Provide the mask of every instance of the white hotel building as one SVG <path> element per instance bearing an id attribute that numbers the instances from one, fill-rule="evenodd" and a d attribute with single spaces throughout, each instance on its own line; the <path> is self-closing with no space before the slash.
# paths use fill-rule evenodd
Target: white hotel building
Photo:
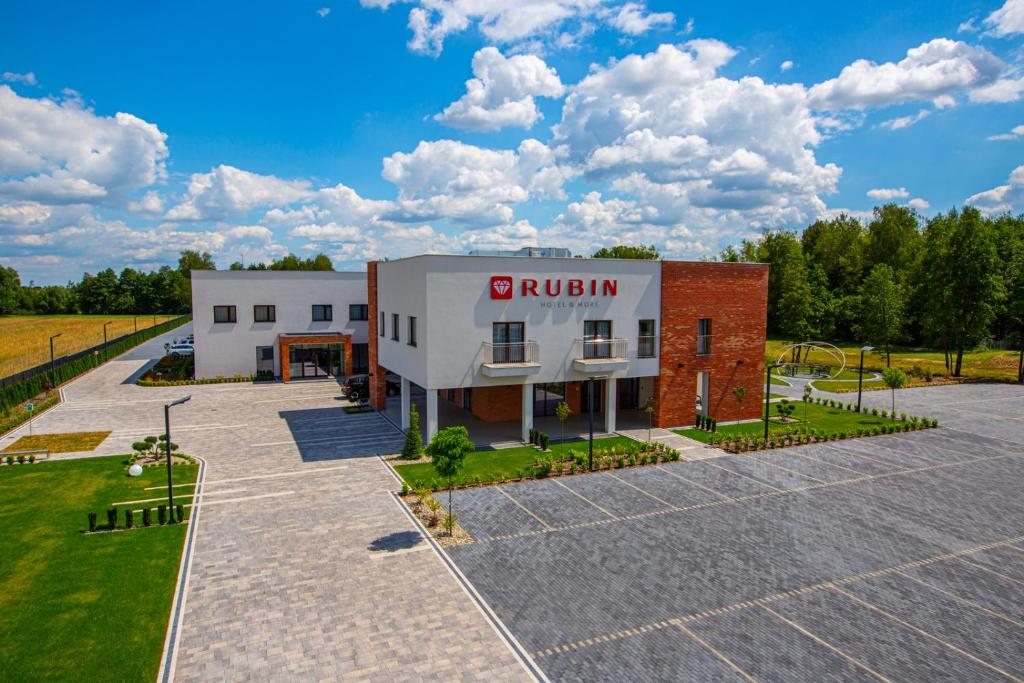
<path id="1" fill-rule="evenodd" d="M 524 438 L 537 418 L 549 430 L 555 405 L 564 400 L 576 416 L 590 412 L 590 391 L 599 428 L 613 433 L 623 420 L 647 423 L 642 407 L 651 404 L 655 426 L 692 425 L 697 410 L 723 420 L 756 417 L 763 390 L 767 265 L 572 258 L 426 255 L 368 264 L 367 273 L 248 271 L 193 271 L 193 302 L 197 376 L 270 373 L 284 381 L 369 372 L 373 407 L 390 410 L 406 429 L 410 403 L 420 403 L 424 431 L 428 438 L 445 425 L 462 424 L 506 439 Z M 400 398 L 387 399 L 385 377 L 400 378 Z M 732 398 L 732 387 L 743 384 L 749 400 L 739 405 Z"/>

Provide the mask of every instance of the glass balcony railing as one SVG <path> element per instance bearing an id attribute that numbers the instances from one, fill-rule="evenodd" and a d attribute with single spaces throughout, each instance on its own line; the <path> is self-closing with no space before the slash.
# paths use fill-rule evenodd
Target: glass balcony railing
<path id="1" fill-rule="evenodd" d="M 518 364 L 539 363 L 539 351 L 538 344 L 532 340 L 524 342 L 500 343 L 483 343 L 483 364 Z"/>

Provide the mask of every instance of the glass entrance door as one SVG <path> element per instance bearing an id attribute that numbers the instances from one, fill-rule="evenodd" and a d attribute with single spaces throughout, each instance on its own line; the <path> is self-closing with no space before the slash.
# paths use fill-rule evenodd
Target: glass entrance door
<path id="1" fill-rule="evenodd" d="M 589 320 L 584 322 L 584 358 L 609 358 L 611 355 L 611 344 L 606 342 L 611 339 L 611 321 L 605 321 Z"/>
<path id="2" fill-rule="evenodd" d="M 330 377 L 340 377 L 343 373 L 343 348 L 341 344 L 291 344 L 289 348 L 290 377 L 294 379 L 303 378 Z"/>
<path id="3" fill-rule="evenodd" d="M 498 322 L 492 324 L 493 362 L 498 363 L 521 363 L 525 361 L 524 328 L 524 322 Z"/>

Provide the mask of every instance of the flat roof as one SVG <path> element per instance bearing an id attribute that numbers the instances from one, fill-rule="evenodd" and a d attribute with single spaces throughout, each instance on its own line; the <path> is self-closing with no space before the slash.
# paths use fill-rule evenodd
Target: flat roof
<path id="1" fill-rule="evenodd" d="M 437 258 L 480 259 L 505 259 L 518 262 L 530 261 L 545 262 L 565 261 L 570 262 L 595 262 L 610 261 L 635 263 L 636 262 L 652 262 L 683 263 L 717 265 L 769 265 L 761 262 L 731 262 L 692 260 L 658 259 L 599 258 L 577 256 L 569 257 L 497 255 L 458 254 L 421 254 L 393 259 L 383 259 L 370 262 L 375 263 L 393 263 L 418 259 Z"/>
<path id="2" fill-rule="evenodd" d="M 301 279 L 318 278 L 332 280 L 366 280 L 366 271 L 322 271 L 300 270 L 191 270 L 192 279 L 201 280 L 234 279 L 253 279 L 253 280 L 274 278 L 281 279 Z"/>

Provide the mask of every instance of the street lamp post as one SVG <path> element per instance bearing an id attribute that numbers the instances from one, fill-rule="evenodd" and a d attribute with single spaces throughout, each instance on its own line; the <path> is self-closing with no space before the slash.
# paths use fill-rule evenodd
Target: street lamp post
<path id="1" fill-rule="evenodd" d="M 169 421 L 169 412 L 171 407 L 182 404 L 190 400 L 192 396 L 188 395 L 164 405 L 165 419 L 165 448 L 166 454 L 169 518 L 172 523 L 175 521 L 175 512 L 173 494 L 172 467 L 171 452 L 172 454 Z"/>
<path id="2" fill-rule="evenodd" d="M 769 433 L 769 415 L 771 376 L 772 369 L 781 366 L 781 363 L 767 364 L 767 377 L 765 389 L 764 433 L 764 437 L 767 442 Z"/>
<path id="3" fill-rule="evenodd" d="M 107 349 L 108 338 L 107 333 L 107 326 L 114 321 L 108 321 L 103 324 L 104 342 L 104 348 L 103 346 L 104 354 L 104 361 L 108 360 Z"/>
<path id="4" fill-rule="evenodd" d="M 864 356 L 865 352 L 869 352 L 874 350 L 874 347 L 865 345 L 860 349 L 860 364 L 858 378 L 858 390 L 857 413 L 860 413 L 861 409 L 862 387 L 862 383 L 864 360 Z"/>
<path id="5" fill-rule="evenodd" d="M 58 333 L 49 337 L 50 346 L 51 364 L 51 386 L 56 385 L 55 368 L 54 339 L 58 337 L 62 336 L 62 333 Z"/>

